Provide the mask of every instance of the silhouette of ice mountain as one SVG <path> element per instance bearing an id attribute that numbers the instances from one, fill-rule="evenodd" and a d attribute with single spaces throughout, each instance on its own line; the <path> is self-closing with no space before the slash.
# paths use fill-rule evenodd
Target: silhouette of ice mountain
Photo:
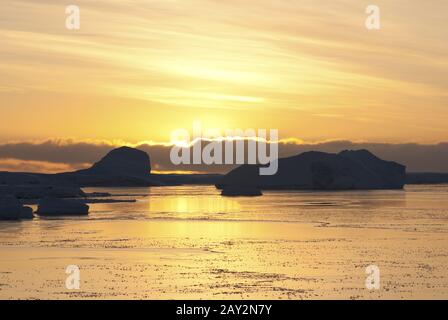
<path id="1" fill-rule="evenodd" d="M 216 186 L 221 189 L 227 188 L 231 186 L 251 186 L 263 189 L 298 189 L 321 190 L 343 190 L 366 189 L 402 189 L 405 183 L 406 167 L 397 163 L 380 159 L 366 150 L 351 151 L 347 150 L 336 154 L 320 152 L 307 152 L 291 157 L 278 160 L 278 172 L 271 176 L 259 176 L 259 165 L 243 165 L 233 170 L 219 180 Z"/>

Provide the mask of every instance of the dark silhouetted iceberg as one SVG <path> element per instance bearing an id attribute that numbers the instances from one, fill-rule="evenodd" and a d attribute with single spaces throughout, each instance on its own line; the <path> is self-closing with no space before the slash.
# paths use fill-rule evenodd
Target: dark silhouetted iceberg
<path id="1" fill-rule="evenodd" d="M 260 189 L 256 187 L 240 186 L 228 186 L 224 187 L 221 193 L 222 196 L 236 197 L 237 196 L 261 196 L 262 194 L 261 190 Z"/>
<path id="2" fill-rule="evenodd" d="M 320 152 L 307 152 L 291 157 L 278 160 L 278 172 L 271 176 L 259 176 L 259 165 L 243 165 L 233 170 L 221 178 L 216 185 L 220 190 L 234 186 L 249 185 L 262 189 L 285 189 L 318 190 L 397 189 L 402 189 L 405 183 L 406 167 L 397 163 L 380 159 L 365 149 L 355 151 L 345 151 L 335 154 Z"/>
<path id="3" fill-rule="evenodd" d="M 146 152 L 136 149 L 128 147 L 121 147 L 111 151 L 98 162 L 88 169 L 79 171 L 86 174 L 105 175 L 114 175 L 118 174 L 124 176 L 144 177 L 150 174 L 151 168 L 149 155 Z"/>
<path id="4" fill-rule="evenodd" d="M 134 148 L 126 147 L 121 147 L 111 151 L 98 162 L 94 164 L 91 168 L 80 170 L 75 172 L 56 175 L 58 179 L 69 181 L 77 185 L 84 187 L 93 187 L 97 186 L 106 187 L 147 186 L 161 185 L 160 183 L 152 178 L 150 174 L 151 168 L 149 155 L 145 152 Z"/>
<path id="5" fill-rule="evenodd" d="M 0 220 L 10 220 L 33 219 L 33 212 L 32 208 L 24 206 L 20 203 L 18 199 L 11 195 L 10 195 L 0 197 Z"/>
<path id="6" fill-rule="evenodd" d="M 82 200 L 74 199 L 45 198 L 40 200 L 36 214 L 41 215 L 55 216 L 74 215 L 87 215 L 89 211 L 89 206 L 85 204 Z"/>

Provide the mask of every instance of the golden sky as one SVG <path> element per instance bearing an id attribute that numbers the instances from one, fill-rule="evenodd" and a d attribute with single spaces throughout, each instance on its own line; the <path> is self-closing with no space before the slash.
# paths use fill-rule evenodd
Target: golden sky
<path id="1" fill-rule="evenodd" d="M 74 0 L 69 3 L 79 5 L 81 12 L 81 30 L 66 30 L 65 25 L 67 1 L 2 0 L 0 14 L 0 142 L 41 140 L 51 138 L 122 140 L 131 142 L 146 141 L 169 141 L 171 132 L 178 128 L 191 129 L 194 120 L 201 120 L 204 127 L 227 129 L 240 128 L 278 128 L 281 138 L 293 137 L 310 142 L 345 138 L 353 141 L 412 142 L 432 143 L 448 140 L 448 30 L 447 26 L 448 1 L 398 0 L 394 1 L 322 0 Z M 364 25 L 368 4 L 378 5 L 381 10 L 381 30 L 367 30 Z"/>

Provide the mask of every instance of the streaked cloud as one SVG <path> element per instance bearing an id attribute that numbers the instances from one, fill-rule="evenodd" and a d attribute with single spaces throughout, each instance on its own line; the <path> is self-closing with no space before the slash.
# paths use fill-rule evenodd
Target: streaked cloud
<path id="1" fill-rule="evenodd" d="M 0 134 L 2 141 L 40 139 L 51 136 L 84 138 L 123 139 L 130 141 L 166 140 L 173 129 L 189 126 L 194 119 L 212 122 L 212 126 L 226 127 L 279 128 L 286 138 L 292 136 L 306 140 L 343 139 L 395 142 L 414 141 L 429 143 L 447 140 L 448 64 L 448 30 L 445 26 L 448 3 L 443 0 L 435 0 L 429 5 L 419 1 L 376 1 L 382 12 L 382 30 L 371 33 L 364 28 L 365 3 L 354 0 L 249 0 L 245 1 L 183 0 L 125 0 L 75 1 L 81 8 L 81 31 L 75 32 L 64 29 L 66 1 L 3 0 L 0 15 L 0 36 L 2 40 L 0 51 Z"/>

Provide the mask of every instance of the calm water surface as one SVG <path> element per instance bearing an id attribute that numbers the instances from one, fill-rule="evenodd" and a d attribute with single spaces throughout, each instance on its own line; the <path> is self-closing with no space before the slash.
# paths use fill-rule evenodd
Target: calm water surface
<path id="1" fill-rule="evenodd" d="M 287 299 L 356 298 L 448 298 L 448 185 L 427 185 L 423 186 L 408 186 L 403 191 L 302 192 L 268 191 L 261 197 L 224 198 L 213 186 L 193 186 L 150 188 L 87 188 L 87 192 L 110 192 L 118 199 L 137 199 L 136 203 L 92 204 L 90 216 L 79 218 L 37 218 L 32 221 L 14 222 L 0 222 L 0 298 L 127 298 L 131 299 L 188 298 L 198 299 L 215 298 L 223 299 L 256 298 Z M 71 264 L 79 265 L 82 276 L 81 290 L 68 290 L 65 286 L 65 267 Z M 381 290 L 370 291 L 365 288 L 365 268 L 373 263 L 381 269 Z"/>

